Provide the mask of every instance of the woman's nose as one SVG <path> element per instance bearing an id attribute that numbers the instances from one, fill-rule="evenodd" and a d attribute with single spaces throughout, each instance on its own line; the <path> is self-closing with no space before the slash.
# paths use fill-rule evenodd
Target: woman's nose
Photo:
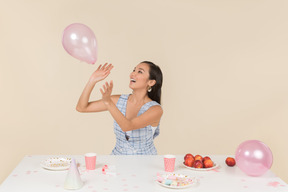
<path id="1" fill-rule="evenodd" d="M 130 75 L 130 77 L 134 77 L 135 76 L 135 72 L 131 72 Z"/>

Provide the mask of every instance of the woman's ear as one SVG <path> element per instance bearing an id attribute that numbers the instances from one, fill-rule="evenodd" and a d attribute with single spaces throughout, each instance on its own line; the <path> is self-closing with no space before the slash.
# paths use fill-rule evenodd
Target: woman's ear
<path id="1" fill-rule="evenodd" d="M 151 87 L 155 85 L 156 84 L 156 80 L 149 80 L 148 85 L 149 86 Z"/>

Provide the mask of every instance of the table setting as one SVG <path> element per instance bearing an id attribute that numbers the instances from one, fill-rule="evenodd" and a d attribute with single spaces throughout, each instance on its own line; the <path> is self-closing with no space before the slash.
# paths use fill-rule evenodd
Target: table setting
<path id="1" fill-rule="evenodd" d="M 225 161 L 229 155 L 202 155 L 202 157 L 208 156 L 214 162 L 211 168 L 195 168 L 185 165 L 185 155 L 132 155 L 128 156 L 102 155 L 96 155 L 96 153 L 89 153 L 82 155 L 27 155 L 23 159 L 7 178 L 0 186 L 0 191 L 7 191 L 11 192 L 18 191 L 44 191 L 80 191 L 96 192 L 103 191 L 166 191 L 213 191 L 217 190 L 222 191 L 268 191 L 288 191 L 288 185 L 280 178 L 275 176 L 270 169 L 262 175 L 257 177 L 247 175 L 236 165 L 232 167 L 228 166 Z"/>

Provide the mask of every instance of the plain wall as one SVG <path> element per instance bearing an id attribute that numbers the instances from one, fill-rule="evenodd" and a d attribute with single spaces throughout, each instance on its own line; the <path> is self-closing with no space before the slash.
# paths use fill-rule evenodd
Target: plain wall
<path id="1" fill-rule="evenodd" d="M 149 0 L 142 1 L 128 0 L 117 1 L 91 0 L 53 0 L 49 1 L 33 0 L 0 0 L 0 129 L 0 183 L 6 178 L 25 155 L 45 154 L 50 155 L 83 154 L 87 152 L 96 152 L 100 154 L 109 154 L 114 146 L 113 120 L 108 112 L 83 114 L 75 110 L 78 99 L 89 77 L 99 64 L 110 62 L 115 66 L 107 80 L 114 80 L 114 94 L 131 93 L 129 86 L 129 74 L 138 63 L 144 60 L 152 61 L 160 66 L 164 74 L 163 95 L 162 99 L 164 112 L 161 122 L 161 134 L 154 142 L 160 155 L 168 153 L 179 154 L 191 153 L 196 154 L 215 155 L 219 154 L 234 155 L 239 144 L 246 140 L 253 139 L 260 140 L 271 148 L 274 158 L 272 171 L 288 183 L 287 125 L 288 107 L 288 59 L 287 55 L 288 49 L 288 1 L 282 0 Z M 70 56 L 63 48 L 61 43 L 63 30 L 69 25 L 76 22 L 86 24 L 94 31 L 98 45 L 98 59 L 95 65 L 86 64 Z M 99 83 L 91 95 L 91 100 L 100 99 Z"/>

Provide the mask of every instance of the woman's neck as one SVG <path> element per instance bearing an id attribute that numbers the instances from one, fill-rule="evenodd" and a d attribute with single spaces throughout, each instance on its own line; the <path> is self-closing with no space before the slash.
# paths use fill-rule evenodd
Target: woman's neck
<path id="1" fill-rule="evenodd" d="M 129 101 L 135 104 L 144 104 L 150 100 L 146 91 L 147 90 L 143 91 L 138 90 L 133 90 L 133 92 L 131 96 L 129 97 Z"/>

